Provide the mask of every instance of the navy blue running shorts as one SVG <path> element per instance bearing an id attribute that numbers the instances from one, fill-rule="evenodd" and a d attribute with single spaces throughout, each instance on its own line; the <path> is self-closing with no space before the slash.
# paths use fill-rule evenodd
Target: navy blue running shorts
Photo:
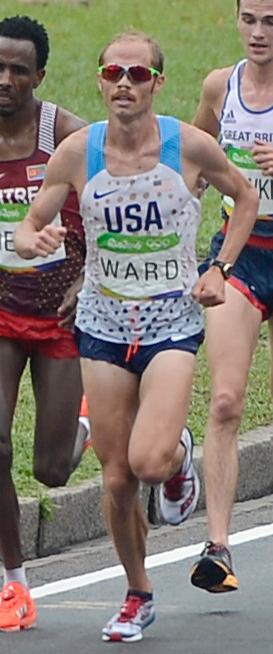
<path id="1" fill-rule="evenodd" d="M 273 312 L 273 250 L 246 245 L 242 250 L 233 268 L 232 274 L 228 281 L 231 285 L 244 294 L 255 307 L 261 311 L 263 320 L 269 319 Z M 218 232 L 213 238 L 211 242 L 211 247 L 209 256 L 199 266 L 199 274 L 203 273 L 208 269 L 211 259 L 217 257 L 223 243 L 224 237 L 224 233 Z"/>
<path id="2" fill-rule="evenodd" d="M 166 350 L 177 350 L 189 352 L 196 356 L 199 346 L 203 343 L 204 337 L 204 330 L 188 338 L 182 339 L 177 341 L 170 338 L 161 342 L 148 345 L 140 345 L 132 355 L 128 357 L 129 344 L 123 344 L 111 342 L 93 337 L 75 327 L 75 332 L 76 340 L 80 354 L 80 357 L 104 361 L 114 364 L 138 375 L 142 375 L 145 369 L 157 353 Z"/>

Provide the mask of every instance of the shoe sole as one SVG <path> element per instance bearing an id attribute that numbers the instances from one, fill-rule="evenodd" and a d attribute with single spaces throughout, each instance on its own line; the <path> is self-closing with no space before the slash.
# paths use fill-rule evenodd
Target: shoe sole
<path id="1" fill-rule="evenodd" d="M 139 633 L 133 636 L 129 637 L 122 635 L 119 631 L 113 632 L 109 635 L 105 633 L 102 634 L 102 641 L 105 642 L 125 642 L 123 643 L 137 642 L 141 641 L 143 638 L 143 631 L 152 624 L 155 620 L 156 619 L 156 615 L 154 614 L 151 618 L 145 625 Z"/>
<path id="2" fill-rule="evenodd" d="M 123 636 L 119 632 L 115 632 L 108 636 L 104 634 L 102 636 L 102 641 L 105 642 L 125 642 L 123 643 L 137 642 L 141 641 L 143 639 L 143 635 L 142 633 L 128 638 Z"/>
<path id="3" fill-rule="evenodd" d="M 194 586 L 212 593 L 220 593 L 231 592 L 237 590 L 239 586 L 239 582 L 233 573 L 223 564 L 214 562 L 208 557 L 204 557 L 201 561 L 194 566 L 191 577 L 191 582 Z"/>
<path id="4" fill-rule="evenodd" d="M 34 624 L 28 625 L 19 625 L 14 627 L 10 627 L 4 628 L 6 627 L 0 627 L 0 632 L 7 632 L 5 633 L 13 632 L 17 632 L 21 631 L 30 630 L 36 627 L 36 622 L 32 623 Z"/>

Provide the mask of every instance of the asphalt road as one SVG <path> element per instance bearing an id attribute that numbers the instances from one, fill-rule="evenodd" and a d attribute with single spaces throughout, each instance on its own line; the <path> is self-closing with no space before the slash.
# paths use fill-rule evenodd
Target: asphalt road
<path id="1" fill-rule="evenodd" d="M 39 610 L 39 620 L 36 630 L 11 634 L 0 634 L 0 654 L 75 654 L 99 654 L 109 647 L 118 653 L 132 647 L 148 654 L 223 654 L 273 654 L 273 591 L 272 587 L 273 551 L 273 496 L 236 506 L 232 527 L 232 552 L 237 573 L 240 580 L 240 588 L 237 592 L 226 595 L 216 596 L 193 588 L 189 582 L 189 570 L 205 537 L 205 519 L 203 515 L 195 516 L 181 528 L 162 528 L 152 531 L 149 542 L 149 556 L 147 562 L 154 587 L 157 612 L 157 620 L 145 633 L 143 641 L 135 644 L 106 644 L 100 641 L 100 629 L 120 604 L 125 592 L 125 580 L 117 563 L 115 555 L 107 539 L 70 550 L 61 555 L 28 563 L 28 573 Z"/>

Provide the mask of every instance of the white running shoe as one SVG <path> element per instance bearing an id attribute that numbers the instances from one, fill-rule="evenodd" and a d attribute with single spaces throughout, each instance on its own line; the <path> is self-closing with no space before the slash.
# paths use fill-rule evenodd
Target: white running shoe
<path id="1" fill-rule="evenodd" d="M 192 433 L 186 426 L 183 430 L 180 441 L 185 448 L 186 454 L 179 472 L 174 475 L 171 479 L 161 484 L 159 497 L 161 513 L 164 521 L 172 525 L 178 525 L 186 520 L 193 512 L 196 508 L 200 492 L 200 483 L 198 475 L 193 463 L 193 448 L 194 446 Z"/>
<path id="2" fill-rule="evenodd" d="M 126 598 L 119 612 L 112 617 L 108 622 L 106 626 L 102 631 L 102 640 L 106 642 L 124 642 L 128 643 L 142 640 L 143 636 L 143 630 L 151 624 L 155 619 L 155 608 L 152 600 L 146 601 L 142 598 L 136 595 L 128 593 Z"/>

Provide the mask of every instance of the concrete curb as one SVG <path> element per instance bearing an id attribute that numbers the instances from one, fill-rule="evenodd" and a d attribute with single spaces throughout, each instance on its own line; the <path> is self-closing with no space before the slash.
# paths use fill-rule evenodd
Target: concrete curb
<path id="1" fill-rule="evenodd" d="M 24 559 L 30 559 L 55 554 L 72 545 L 87 541 L 102 536 L 106 533 L 102 509 L 102 492 L 101 477 L 99 476 L 93 480 L 82 484 L 76 487 L 49 490 L 48 495 L 53 505 L 52 518 L 50 522 L 41 515 L 38 499 L 20 498 L 22 540 Z M 261 427 L 250 431 L 241 436 L 239 442 L 240 464 L 240 476 L 237 497 L 239 502 L 264 496 L 273 493 L 273 424 L 267 427 Z M 196 447 L 194 460 L 199 471 L 201 482 L 201 492 L 197 510 L 204 509 L 205 505 L 204 487 L 202 471 L 202 447 Z M 158 488 L 154 488 L 153 520 L 160 523 L 160 516 L 158 502 Z M 144 505 L 148 511 L 149 488 L 143 486 L 141 494 Z"/>

